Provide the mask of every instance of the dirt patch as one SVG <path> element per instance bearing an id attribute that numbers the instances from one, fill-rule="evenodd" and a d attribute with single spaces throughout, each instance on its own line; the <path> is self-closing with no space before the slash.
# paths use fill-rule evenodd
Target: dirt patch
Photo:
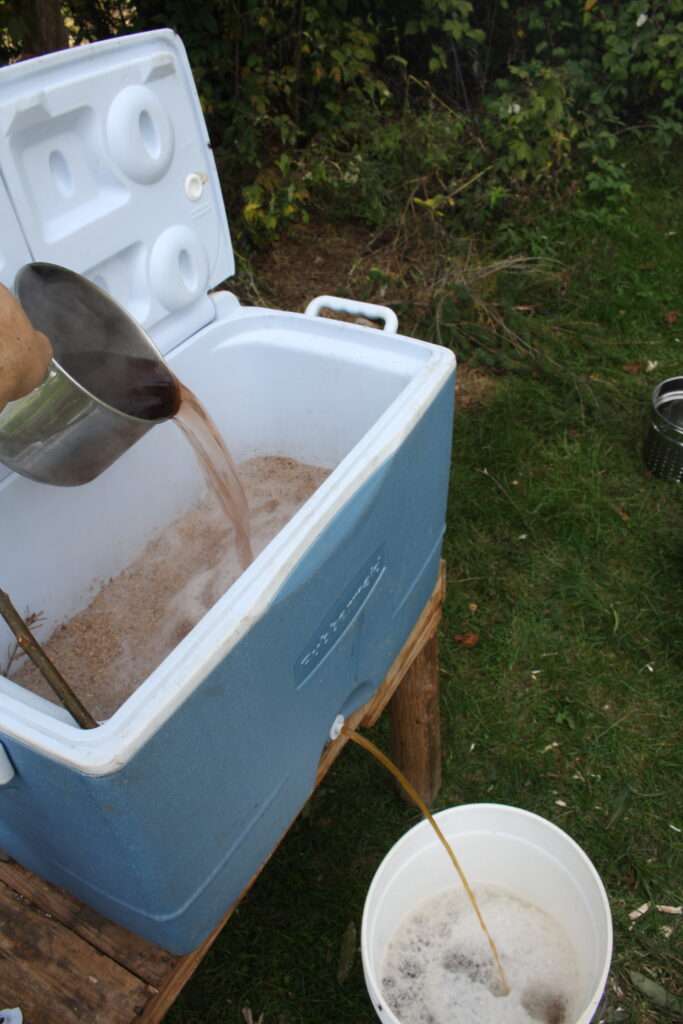
<path id="1" fill-rule="evenodd" d="M 255 261 L 254 270 L 258 287 L 263 299 L 273 308 L 302 312 L 312 299 L 322 294 L 333 295 L 353 292 L 350 282 L 356 265 L 367 249 L 370 238 L 368 230 L 357 224 L 334 225 L 312 222 L 293 226 L 273 248 Z"/>
<path id="2" fill-rule="evenodd" d="M 498 378 L 479 367 L 460 364 L 457 369 L 456 380 L 456 405 L 463 410 L 474 411 L 492 400 L 498 388 Z"/>

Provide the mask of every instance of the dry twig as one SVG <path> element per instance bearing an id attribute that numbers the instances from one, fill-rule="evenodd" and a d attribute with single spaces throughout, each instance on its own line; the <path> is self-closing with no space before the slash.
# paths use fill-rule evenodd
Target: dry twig
<path id="1" fill-rule="evenodd" d="M 26 653 L 40 671 L 62 704 L 82 728 L 95 728 L 99 725 L 83 705 L 56 668 L 38 642 L 33 636 L 29 627 L 19 614 L 6 593 L 0 589 L 0 612 L 17 639 L 17 643 L 23 653 Z"/>
<path id="2" fill-rule="evenodd" d="M 8 646 L 6 658 L 4 665 L 0 665 L 0 674 L 9 677 L 11 671 L 14 664 L 23 656 L 24 652 L 16 637 L 14 642 Z M 28 628 L 33 628 L 40 624 L 44 619 L 44 614 L 41 612 L 31 612 L 27 610 L 24 620 Z"/>

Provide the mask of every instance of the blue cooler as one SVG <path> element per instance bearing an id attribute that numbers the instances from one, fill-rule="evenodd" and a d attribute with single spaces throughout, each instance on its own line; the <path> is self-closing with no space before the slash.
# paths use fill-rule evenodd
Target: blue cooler
<path id="1" fill-rule="evenodd" d="M 217 174 L 185 50 L 174 32 L 163 30 L 78 47 L 0 69 L 0 278 L 9 288 L 23 263 L 41 261 L 66 265 L 108 290 L 147 329 L 182 382 L 195 392 L 217 424 L 238 462 L 257 456 L 282 456 L 329 469 L 329 476 L 238 579 L 109 718 L 93 730 L 81 730 L 66 710 L 0 675 L 0 846 L 29 870 L 63 887 L 110 919 L 175 953 L 186 953 L 201 944 L 276 846 L 312 791 L 318 762 L 336 715 L 353 713 L 373 695 L 409 635 L 437 580 L 447 498 L 455 366 L 451 352 L 396 333 L 392 311 L 348 302 L 347 307 L 384 318 L 384 331 L 315 315 L 330 299 L 316 300 L 305 314 L 243 307 L 229 291 L 210 292 L 234 272 L 234 259 Z M 100 585 L 129 565 L 149 541 L 201 498 L 205 484 L 188 445 L 172 422 L 154 428 L 91 484 L 74 488 L 49 487 L 5 471 L 0 482 L 0 584 L 20 611 L 37 608 L 44 614 L 39 640 L 88 604 Z M 0 651 L 13 639 L 0 623 Z"/>

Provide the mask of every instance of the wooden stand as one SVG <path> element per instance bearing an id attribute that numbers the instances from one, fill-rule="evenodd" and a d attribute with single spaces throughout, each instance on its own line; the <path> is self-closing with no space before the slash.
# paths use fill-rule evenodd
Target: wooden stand
<path id="1" fill-rule="evenodd" d="M 159 1024 L 231 916 L 234 905 L 198 950 L 183 956 L 170 954 L 102 917 L 63 890 L 40 879 L 14 862 L 0 862 L 0 1008 L 20 1006 L 26 1024 Z M 374 697 L 347 721 L 352 726 L 368 727 L 374 724 L 388 704 L 391 718 L 393 758 L 427 803 L 434 801 L 441 780 L 437 649 L 436 632 L 440 620 L 445 584 L 443 564 L 438 583 L 402 650 Z M 326 746 L 318 768 L 317 787 L 348 740 L 343 735 Z"/>

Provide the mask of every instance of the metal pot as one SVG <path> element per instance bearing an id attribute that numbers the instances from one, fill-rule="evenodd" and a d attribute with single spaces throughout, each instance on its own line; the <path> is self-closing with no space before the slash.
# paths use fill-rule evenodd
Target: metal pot
<path id="1" fill-rule="evenodd" d="M 35 328 L 49 336 L 54 353 L 44 381 L 28 395 L 7 405 L 0 413 L 0 461 L 31 480 L 65 486 L 79 485 L 93 480 L 153 426 L 175 416 L 179 403 L 179 384 L 153 342 L 139 324 L 107 293 L 77 273 L 53 264 L 35 263 L 21 268 L 15 282 L 15 294 Z"/>

